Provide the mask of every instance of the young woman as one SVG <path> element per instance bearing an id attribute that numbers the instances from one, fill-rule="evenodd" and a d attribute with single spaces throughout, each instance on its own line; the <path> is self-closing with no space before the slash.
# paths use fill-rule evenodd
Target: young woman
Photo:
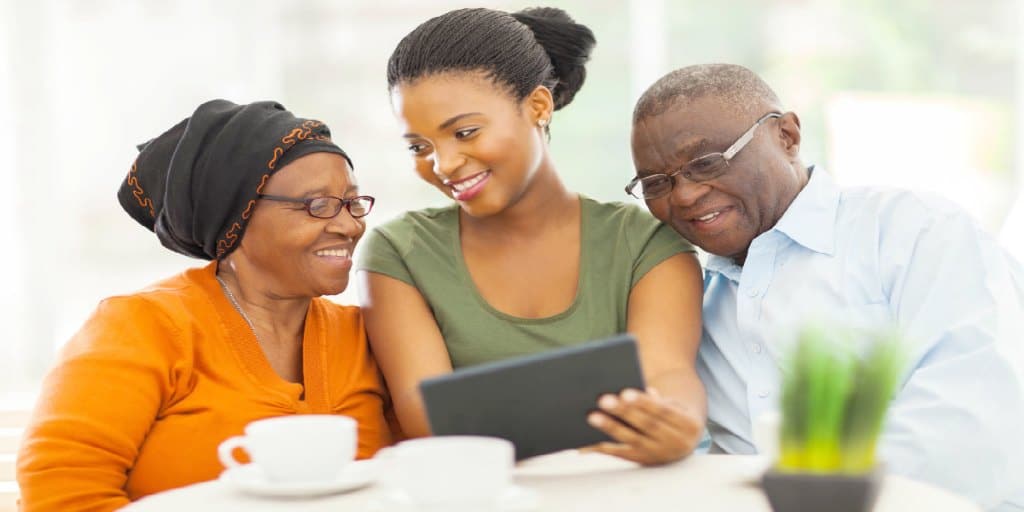
<path id="1" fill-rule="evenodd" d="M 267 417 L 309 413 L 350 415 L 358 421 L 359 457 L 369 457 L 392 439 L 383 415 L 384 389 L 367 343 L 359 308 L 334 304 L 320 296 L 338 294 L 348 286 L 352 250 L 362 235 L 374 199 L 359 194 L 348 156 L 332 142 L 326 124 L 296 117 L 275 102 L 240 105 L 217 99 L 199 106 L 192 116 L 145 145 L 119 191 L 123 208 L 174 252 L 213 261 L 164 280 L 141 292 L 107 299 L 68 344 L 46 382 L 17 461 L 22 511 L 114 510 L 148 494 L 215 478 L 222 470 L 216 447 L 251 421 Z"/>
<path id="2" fill-rule="evenodd" d="M 413 30 L 398 45 L 388 63 L 388 85 L 417 174 L 456 202 L 449 207 L 410 212 L 368 234 L 358 271 L 370 343 L 383 371 L 404 435 L 421 437 L 430 433 L 417 386 L 422 379 L 465 366 L 584 342 L 626 331 L 636 334 L 648 389 L 604 396 L 588 421 L 619 442 L 599 445 L 594 449 L 650 465 L 672 461 L 689 454 L 699 440 L 705 420 L 704 394 L 694 366 L 700 333 L 701 272 L 691 246 L 638 207 L 614 203 L 600 203 L 567 190 L 558 177 L 546 140 L 553 112 L 569 104 L 585 79 L 585 64 L 594 43 L 592 32 L 558 9 L 537 8 L 511 14 L 487 9 L 459 9 L 430 20 Z"/>

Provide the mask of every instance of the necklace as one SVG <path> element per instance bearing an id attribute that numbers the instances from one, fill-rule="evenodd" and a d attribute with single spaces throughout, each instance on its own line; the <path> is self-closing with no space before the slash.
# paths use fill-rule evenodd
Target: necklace
<path id="1" fill-rule="evenodd" d="M 262 344 L 262 343 L 256 330 L 253 323 L 242 308 L 225 282 L 219 275 L 215 275 L 216 280 L 218 281 L 223 291 L 233 306 L 240 314 L 248 325 L 259 343 Z"/>

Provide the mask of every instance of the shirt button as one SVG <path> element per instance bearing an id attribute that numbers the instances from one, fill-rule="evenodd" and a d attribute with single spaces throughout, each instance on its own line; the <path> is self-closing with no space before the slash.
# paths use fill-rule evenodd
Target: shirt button
<path id="1" fill-rule="evenodd" d="M 748 288 L 747 292 L 746 292 L 749 297 L 756 297 L 760 294 L 760 290 L 756 288 Z"/>
<path id="2" fill-rule="evenodd" d="M 752 346 L 752 349 L 754 353 L 759 354 L 762 352 L 762 345 L 758 343 L 754 343 Z"/>
<path id="3" fill-rule="evenodd" d="M 769 395 L 770 397 L 770 392 L 765 390 L 763 390 L 758 393 L 758 397 L 761 398 L 767 398 Z"/>

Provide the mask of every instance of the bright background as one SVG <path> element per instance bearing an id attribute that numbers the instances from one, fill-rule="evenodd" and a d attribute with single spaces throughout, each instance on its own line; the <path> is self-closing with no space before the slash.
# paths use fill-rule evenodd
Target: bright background
<path id="1" fill-rule="evenodd" d="M 134 145 L 162 132 L 209 98 L 224 97 L 240 103 L 274 98 L 299 115 L 322 119 L 331 126 L 336 141 L 352 155 L 363 190 L 379 198 L 371 227 L 405 210 L 443 203 L 443 196 L 416 179 L 389 106 L 384 73 L 386 61 L 398 40 L 418 23 L 464 3 L 397 0 L 223 0 L 0 0 L 0 179 L 6 190 L 0 203 L 0 400 L 30 397 L 55 354 L 104 296 L 128 292 L 202 262 L 171 253 L 122 211 L 114 196 L 135 155 Z M 600 200 L 625 199 L 622 188 L 632 174 L 627 137 L 633 103 L 645 87 L 672 68 L 700 62 L 734 62 L 760 72 L 804 123 L 804 161 L 823 164 L 847 184 L 876 183 L 935 190 L 962 204 L 1019 256 L 1024 256 L 1024 130 L 1024 6 L 1013 0 L 720 0 L 550 0 L 595 31 L 597 41 L 586 84 L 572 105 L 553 118 L 551 151 L 568 186 Z M 534 2 L 475 2 L 513 11 Z M 354 303 L 354 289 L 337 298 Z"/>

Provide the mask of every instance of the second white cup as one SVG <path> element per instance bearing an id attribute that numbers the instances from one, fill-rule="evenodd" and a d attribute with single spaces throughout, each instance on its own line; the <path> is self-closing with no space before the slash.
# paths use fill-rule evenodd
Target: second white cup
<path id="1" fill-rule="evenodd" d="M 434 506 L 446 504 L 478 504 L 482 506 L 493 505 L 500 496 L 511 487 L 515 453 L 513 443 L 503 439 L 480 436 L 440 436 L 403 441 L 394 447 L 383 450 L 380 456 L 386 466 L 384 485 L 402 492 L 417 506 Z"/>

